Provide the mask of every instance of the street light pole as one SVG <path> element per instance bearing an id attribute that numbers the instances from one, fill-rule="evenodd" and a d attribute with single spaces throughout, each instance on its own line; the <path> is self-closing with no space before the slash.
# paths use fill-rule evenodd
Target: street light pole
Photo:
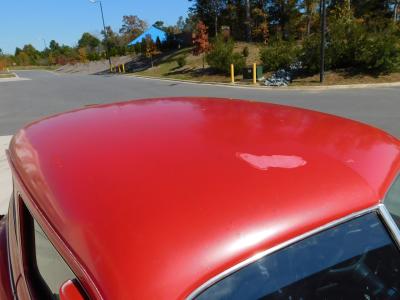
<path id="1" fill-rule="evenodd" d="M 321 36 L 320 57 L 320 83 L 323 83 L 325 79 L 325 48 L 326 40 L 325 42 L 326 34 L 326 0 L 320 0 L 320 8 L 321 28 Z"/>
<path id="2" fill-rule="evenodd" d="M 108 34 L 106 28 L 104 17 L 103 9 L 102 4 L 102 2 L 98 0 L 89 0 L 90 2 L 96 4 L 94 3 L 99 3 L 100 5 L 101 14 L 103 26 L 105 38 L 106 46 L 106 55 L 108 59 L 109 63 L 110 70 L 112 69 L 112 65 L 109 48 L 108 39 Z"/>

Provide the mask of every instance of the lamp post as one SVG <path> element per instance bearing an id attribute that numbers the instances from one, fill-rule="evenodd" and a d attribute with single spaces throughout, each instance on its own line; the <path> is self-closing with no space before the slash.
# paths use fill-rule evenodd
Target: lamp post
<path id="1" fill-rule="evenodd" d="M 104 17 L 103 9 L 102 4 L 103 3 L 99 0 L 89 0 L 90 2 L 94 4 L 99 3 L 100 7 L 102 20 L 104 31 L 106 46 L 106 55 L 108 59 L 109 63 L 110 71 L 112 67 L 112 64 L 109 52 L 108 35 L 106 28 Z"/>
<path id="2" fill-rule="evenodd" d="M 320 57 L 320 83 L 323 83 L 325 78 L 325 48 L 326 40 L 325 42 L 326 34 L 326 0 L 320 0 L 320 8 L 321 28 L 321 36 Z"/>

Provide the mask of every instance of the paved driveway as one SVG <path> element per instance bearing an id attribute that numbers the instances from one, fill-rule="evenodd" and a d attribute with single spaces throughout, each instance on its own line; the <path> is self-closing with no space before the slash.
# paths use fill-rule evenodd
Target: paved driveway
<path id="1" fill-rule="evenodd" d="M 187 84 L 176 82 L 131 78 L 120 76 L 114 76 L 108 77 L 89 75 L 56 74 L 51 72 L 37 71 L 25 71 L 16 73 L 21 77 L 33 79 L 28 81 L 10 82 L 0 83 L 0 135 L 12 134 L 24 124 L 37 118 L 90 104 L 142 98 L 172 96 L 209 96 L 250 99 L 298 106 L 340 115 L 358 120 L 374 125 L 400 137 L 400 129 L 398 125 L 400 120 L 400 87 L 314 91 L 297 91 L 237 88 Z"/>
<path id="2" fill-rule="evenodd" d="M 374 125 L 387 131 L 400 138 L 400 87 L 329 90 L 282 90 L 239 88 L 189 84 L 168 81 L 152 80 L 121 76 L 99 76 L 64 74 L 42 71 L 20 71 L 18 75 L 32 80 L 13 82 L 0 82 L 0 136 L 11 135 L 21 126 L 38 118 L 87 105 L 142 98 L 176 96 L 200 96 L 250 99 L 290 105 L 322 111 L 350 118 Z M 9 177 L 4 157 L 0 155 L 0 209 L 6 207 L 10 192 Z M 9 137 L 0 139 L 6 145 Z"/>

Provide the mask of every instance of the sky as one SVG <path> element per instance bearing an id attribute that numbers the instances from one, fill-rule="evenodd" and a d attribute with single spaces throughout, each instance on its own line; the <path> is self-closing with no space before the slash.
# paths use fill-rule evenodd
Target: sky
<path id="1" fill-rule="evenodd" d="M 40 51 L 53 39 L 62 44 L 74 46 L 85 31 L 96 35 L 100 34 L 102 27 L 100 8 L 98 4 L 93 4 L 87 0 L 1 0 L 0 12 L 0 47 L 4 53 L 13 54 L 17 46 L 21 48 L 26 44 L 31 44 Z M 174 25 L 180 16 L 186 17 L 188 9 L 191 3 L 187 0 L 102 0 L 106 25 L 112 27 L 114 31 L 118 31 L 122 24 L 122 15 L 137 15 L 150 25 L 158 20 L 162 20 L 168 25 Z"/>

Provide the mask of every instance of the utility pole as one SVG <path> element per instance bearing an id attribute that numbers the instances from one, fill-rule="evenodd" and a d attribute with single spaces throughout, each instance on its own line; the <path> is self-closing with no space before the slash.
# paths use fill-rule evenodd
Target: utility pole
<path id="1" fill-rule="evenodd" d="M 326 34 L 326 0 L 320 0 L 320 9 L 321 29 L 321 36 L 320 57 L 320 83 L 323 83 L 325 78 L 325 50 L 326 40 L 325 42 Z"/>
<path id="2" fill-rule="evenodd" d="M 108 59 L 109 63 L 110 70 L 112 69 L 112 65 L 109 48 L 108 38 L 108 34 L 106 28 L 104 17 L 103 9 L 102 4 L 102 2 L 98 0 L 89 0 L 91 3 L 96 4 L 94 3 L 99 3 L 100 5 L 101 14 L 103 26 L 105 38 L 106 46 L 106 55 Z"/>

